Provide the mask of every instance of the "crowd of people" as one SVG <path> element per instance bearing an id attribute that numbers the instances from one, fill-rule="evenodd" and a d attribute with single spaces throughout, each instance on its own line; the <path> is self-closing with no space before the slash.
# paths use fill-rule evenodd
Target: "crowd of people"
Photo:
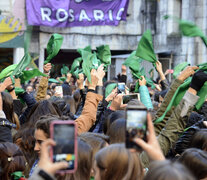
<path id="1" fill-rule="evenodd" d="M 103 63 L 96 69 L 91 69 L 91 81 L 90 83 L 81 72 L 76 79 L 69 71 L 61 82 L 61 77 L 53 77 L 57 81 L 51 80 L 50 74 L 52 67 L 51 63 L 44 64 L 44 73 L 48 76 L 36 77 L 24 84 L 21 84 L 20 79 L 15 79 L 15 84 L 12 77 L 5 77 L 0 85 L 0 179 L 5 180 L 21 180 L 25 179 L 34 180 L 53 180 L 57 179 L 72 180 L 171 180 L 207 180 L 207 98 L 200 109 L 196 111 L 194 107 L 200 98 L 198 94 L 207 80 L 207 74 L 196 66 L 188 66 L 170 83 L 163 72 L 162 65 L 158 60 L 155 66 L 159 76 L 154 82 L 155 90 L 148 86 L 144 76 L 138 80 L 139 84 L 139 91 L 140 99 L 132 99 L 126 104 L 121 103 L 124 94 L 134 93 L 135 89 L 135 83 L 128 83 L 127 79 L 126 66 L 122 65 L 121 74 L 113 79 L 109 81 L 104 80 L 106 75 Z M 68 166 L 66 162 L 52 162 L 49 151 L 49 147 L 55 146 L 54 140 L 50 138 L 50 123 L 58 120 L 65 121 L 70 120 L 76 122 L 78 136 L 77 140 L 78 150 L 78 155 L 77 170 L 73 173 L 56 173 L 60 170 L 64 170 Z M 140 150 L 126 148 L 125 144 L 126 138 L 126 109 L 128 105 L 138 106 L 144 106 L 149 110 L 147 114 L 147 136 L 146 140 L 136 137 L 132 141 L 140 147 Z M 191 82 L 181 101 L 176 105 L 172 105 L 165 115 L 160 121 L 156 121 L 164 114 L 177 90 L 185 81 L 188 77 L 192 77 Z M 125 83 L 125 93 L 120 93 L 115 85 L 109 92 L 108 87 L 113 84 L 121 83 Z M 22 88 L 26 91 L 17 92 L 17 88 Z M 58 85 L 62 87 L 63 92 L 57 90 Z"/>

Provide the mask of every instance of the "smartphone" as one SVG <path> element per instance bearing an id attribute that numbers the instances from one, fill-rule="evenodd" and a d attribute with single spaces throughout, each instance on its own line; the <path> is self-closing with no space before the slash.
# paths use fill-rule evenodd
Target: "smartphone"
<path id="1" fill-rule="evenodd" d="M 125 141 L 126 148 L 131 148 L 135 149 L 139 151 L 141 150 L 141 147 L 137 145 L 137 144 L 133 142 L 133 139 L 136 137 L 143 139 L 145 141 L 146 141 L 147 127 L 147 111 L 146 107 L 142 106 L 128 106 L 126 110 L 126 143 Z"/>
<path id="2" fill-rule="evenodd" d="M 55 162 L 67 161 L 66 162 L 68 163 L 68 167 L 69 168 L 58 171 L 58 173 L 73 173 L 76 171 L 77 167 L 77 128 L 75 123 L 73 122 L 75 121 L 66 120 L 68 121 L 61 121 L 57 120 L 59 121 L 53 121 L 50 125 L 50 135 L 52 139 L 56 142 L 56 146 L 53 146 L 51 149 L 51 158 L 55 164 Z"/>
<path id="3" fill-rule="evenodd" d="M 118 83 L 117 88 L 118 93 L 125 94 L 125 83 Z"/>
<path id="4" fill-rule="evenodd" d="M 130 100 L 135 99 L 140 100 L 140 96 L 139 93 L 135 93 L 131 94 L 123 95 L 122 100 L 122 104 L 127 104 Z"/>
<path id="5" fill-rule="evenodd" d="M 56 96 L 57 94 L 59 97 L 63 97 L 63 90 L 62 86 L 56 86 L 55 89 Z"/>

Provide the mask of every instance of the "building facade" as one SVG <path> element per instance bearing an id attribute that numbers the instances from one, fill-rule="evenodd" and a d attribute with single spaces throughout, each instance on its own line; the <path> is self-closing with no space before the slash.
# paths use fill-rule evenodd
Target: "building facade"
<path id="1" fill-rule="evenodd" d="M 154 48 L 158 58 L 163 64 L 164 70 L 173 68 L 176 65 L 184 61 L 187 61 L 193 65 L 207 61 L 207 50 L 200 38 L 196 37 L 197 38 L 184 37 L 180 34 L 177 22 L 173 21 L 173 19 L 164 20 L 163 16 L 167 14 L 191 21 L 198 25 L 207 36 L 207 0 L 133 0 L 129 0 L 129 4 L 126 22 L 122 20 L 118 26 L 99 26 L 77 27 L 64 28 L 50 27 L 34 27 L 30 47 L 30 52 L 39 55 L 39 68 L 43 70 L 43 62 L 46 57 L 46 49 L 47 43 L 52 33 L 60 33 L 64 38 L 60 53 L 61 54 L 60 58 L 56 60 L 56 63 L 63 63 L 71 64 L 74 58 L 77 56 L 76 51 L 77 48 L 82 48 L 90 44 L 93 50 L 98 46 L 104 44 L 108 44 L 112 52 L 112 64 L 110 68 L 110 77 L 114 76 L 119 73 L 122 62 L 127 58 L 131 51 L 136 50 L 138 42 L 145 30 L 151 29 L 153 37 Z M 6 8 L 8 12 L 12 10 L 12 6 L 14 6 L 16 1 L 24 5 L 20 6 L 25 8 L 25 1 L 23 0 L 0 1 L 0 9 L 3 15 Z M 13 48 L 13 55 L 14 63 L 18 62 L 21 58 L 23 56 L 22 45 L 15 45 L 14 41 L 9 48 Z M 145 63 L 146 71 L 152 67 L 150 64 Z M 5 48 L 0 42 L 0 49 Z M 23 32 L 26 29 L 22 28 Z"/>

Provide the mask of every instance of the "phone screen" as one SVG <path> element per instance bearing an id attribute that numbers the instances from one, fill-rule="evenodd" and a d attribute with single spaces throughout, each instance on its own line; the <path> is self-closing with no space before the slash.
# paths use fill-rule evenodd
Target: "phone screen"
<path id="1" fill-rule="evenodd" d="M 63 97 L 63 91 L 62 86 L 56 86 L 55 89 L 56 95 L 59 95 L 57 96 Z"/>
<path id="2" fill-rule="evenodd" d="M 125 83 L 118 83 L 118 87 L 117 90 L 118 88 L 118 93 L 120 93 L 124 94 L 125 92 Z"/>
<path id="3" fill-rule="evenodd" d="M 75 152 L 75 146 L 74 142 L 75 136 L 75 131 L 74 124 L 54 124 L 54 131 L 53 138 L 56 143 L 56 146 L 53 147 L 53 162 L 59 162 L 64 161 L 68 162 L 68 168 L 65 170 L 73 170 L 75 167 L 75 157 L 76 159 Z"/>
<path id="4" fill-rule="evenodd" d="M 140 147 L 133 142 L 133 138 L 137 137 L 142 139 L 145 140 L 146 140 L 147 124 L 147 110 L 141 109 L 128 109 L 126 113 L 127 113 L 126 130 L 126 147 L 129 148 L 134 148 L 140 150 Z"/>

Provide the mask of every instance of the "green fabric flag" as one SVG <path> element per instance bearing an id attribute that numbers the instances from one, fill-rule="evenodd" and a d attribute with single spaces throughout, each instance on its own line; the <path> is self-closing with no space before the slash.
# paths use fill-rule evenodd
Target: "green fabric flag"
<path id="1" fill-rule="evenodd" d="M 61 73 L 62 75 L 66 75 L 67 77 L 67 74 L 69 71 L 68 65 L 67 67 L 64 63 L 63 66 L 61 69 Z"/>
<path id="2" fill-rule="evenodd" d="M 107 86 L 105 90 L 105 99 L 112 91 L 112 90 L 116 88 L 117 87 L 117 83 L 112 83 L 108 85 Z"/>
<path id="3" fill-rule="evenodd" d="M 142 60 L 138 57 L 136 55 L 135 57 L 136 51 L 133 51 L 130 55 L 125 61 L 123 64 L 124 65 L 129 67 L 132 72 L 136 74 L 136 78 L 139 78 L 141 76 L 140 72 L 140 68 Z"/>
<path id="4" fill-rule="evenodd" d="M 25 177 L 21 171 L 17 171 L 13 173 L 10 175 L 14 178 L 11 179 L 15 180 L 19 180 L 21 178 L 25 178 Z"/>
<path id="5" fill-rule="evenodd" d="M 173 106 L 177 106 L 180 102 L 188 89 L 192 79 L 192 77 L 189 77 L 189 78 L 185 80 L 185 82 L 178 87 L 171 100 L 165 111 L 162 116 L 154 121 L 156 123 L 158 123 L 162 121 L 166 114 L 172 107 Z M 205 83 L 203 87 L 200 90 L 197 95 L 200 97 L 198 101 L 195 106 L 197 110 L 200 109 L 200 108 L 203 104 L 204 103 L 207 96 L 207 90 L 206 92 L 207 87 L 207 83 Z M 207 66 L 199 68 L 197 71 L 203 69 L 207 74 Z"/>
<path id="6" fill-rule="evenodd" d="M 59 81 L 53 78 L 51 78 L 47 81 L 50 83 L 61 83 Z"/>
<path id="7" fill-rule="evenodd" d="M 25 92 L 25 90 L 23 88 L 15 87 L 15 92 L 18 97 L 19 95 L 20 94 L 21 94 Z"/>
<path id="8" fill-rule="evenodd" d="M 44 60 L 44 64 L 46 64 L 50 62 L 53 57 L 57 55 L 61 47 L 63 40 L 63 36 L 59 34 L 53 34 L 49 40 L 48 44 L 47 45 L 47 53 L 48 55 L 45 61 Z"/>
<path id="9" fill-rule="evenodd" d="M 39 69 L 32 69 L 34 70 L 24 71 L 23 70 L 21 77 L 20 75 L 21 83 L 23 83 L 33 78 L 38 76 L 42 76 L 46 77 L 47 75 L 39 71 Z"/>
<path id="10" fill-rule="evenodd" d="M 105 99 L 112 91 L 112 90 L 116 88 L 117 87 L 117 83 L 112 83 L 108 85 L 107 86 L 105 90 Z M 107 107 L 110 107 L 112 102 L 113 101 L 110 101 Z"/>
<path id="11" fill-rule="evenodd" d="M 29 65 L 32 59 L 31 58 L 30 54 L 28 53 L 26 53 L 19 63 L 14 70 L 11 75 L 11 77 L 12 79 L 14 75 L 16 79 L 17 78 L 20 78 L 21 74 L 22 76 L 22 71 Z"/>
<path id="12" fill-rule="evenodd" d="M 97 56 L 101 61 L 103 63 L 107 66 L 111 64 L 111 52 L 109 46 L 110 45 L 104 45 L 100 46 L 96 48 L 97 50 Z"/>
<path id="13" fill-rule="evenodd" d="M 173 16 L 166 15 L 165 14 L 164 19 L 172 18 L 179 23 L 179 28 L 181 32 L 184 36 L 193 37 L 200 37 L 203 41 L 207 48 L 207 38 L 200 28 L 195 24 L 192 22 L 183 20 Z"/>
<path id="14" fill-rule="evenodd" d="M 191 65 L 187 62 L 182 62 L 184 63 L 181 63 L 176 66 L 175 66 L 173 74 L 173 77 L 176 78 L 179 74 L 179 73 L 185 69 L 188 65 Z"/>
<path id="15" fill-rule="evenodd" d="M 0 74 L 0 80 L 1 80 L 11 75 L 14 70 L 17 66 L 19 64 L 15 64 L 11 65 L 2 70 Z"/>
<path id="16" fill-rule="evenodd" d="M 179 23 L 179 28 L 181 31 L 181 32 L 184 36 L 193 37 L 197 37 L 197 36 L 201 38 L 206 46 L 207 48 L 207 38 L 199 27 L 193 23 L 188 21 L 180 20 Z"/>
<path id="17" fill-rule="evenodd" d="M 78 67 L 79 69 L 82 62 L 82 58 L 80 57 L 78 58 L 77 58 L 73 61 L 70 72 L 72 75 L 76 70 Z"/>
<path id="18" fill-rule="evenodd" d="M 151 68 L 148 73 L 149 73 L 151 81 L 152 80 L 154 79 L 154 68 Z"/>
<path id="19" fill-rule="evenodd" d="M 82 50 L 82 57 L 83 61 L 82 66 L 83 72 L 87 77 L 88 80 L 91 84 L 91 75 L 90 73 L 92 69 L 97 69 L 101 63 L 99 59 L 98 61 L 95 51 L 92 55 L 92 53 L 88 51 Z"/>
<path id="20" fill-rule="evenodd" d="M 140 41 L 139 42 L 136 52 L 136 56 L 148 61 L 152 63 L 153 63 L 154 66 L 156 66 L 156 62 L 157 60 L 156 55 L 155 55 L 153 46 L 152 39 L 151 31 L 149 30 L 147 30 L 143 35 Z"/>
<path id="21" fill-rule="evenodd" d="M 66 79 L 66 77 L 60 77 L 60 79 L 59 77 L 60 81 L 64 82 Z"/>
<path id="22" fill-rule="evenodd" d="M 144 76 L 147 82 L 147 84 L 151 86 L 153 90 L 155 88 L 154 84 L 152 80 L 146 77 L 145 69 L 142 67 L 141 66 L 142 59 L 138 58 L 140 57 L 135 56 L 136 52 L 137 51 L 133 51 L 130 55 L 125 61 L 123 64 L 124 65 L 129 67 L 134 78 L 138 79 L 142 79 L 141 76 Z M 139 82 L 137 81 L 135 88 L 135 92 L 139 92 Z"/>
<path id="23" fill-rule="evenodd" d="M 92 52 L 91 46 L 89 46 L 91 45 L 87 46 L 84 48 L 78 48 L 77 51 L 82 57 L 82 51 L 85 51 Z"/>

